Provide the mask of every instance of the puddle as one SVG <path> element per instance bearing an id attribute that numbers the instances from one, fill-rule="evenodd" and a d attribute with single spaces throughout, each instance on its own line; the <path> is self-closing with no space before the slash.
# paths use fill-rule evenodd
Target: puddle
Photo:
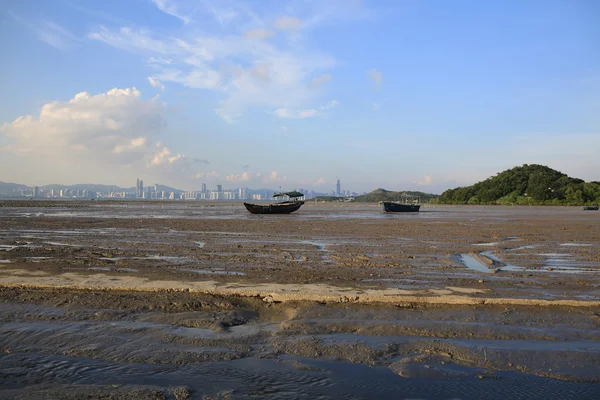
<path id="1" fill-rule="evenodd" d="M 505 238 L 500 240 L 500 241 L 484 243 L 479 243 L 473 244 L 473 246 L 490 247 L 496 246 L 503 242 L 505 242 L 522 241 L 520 240 L 523 240 L 517 237 L 507 237 Z"/>
<path id="2" fill-rule="evenodd" d="M 501 243 L 499 242 L 491 242 L 487 243 L 483 243 L 473 244 L 475 246 L 483 246 L 481 247 L 495 246 Z"/>
<path id="3" fill-rule="evenodd" d="M 167 261 L 173 263 L 178 263 L 176 262 L 182 263 L 191 262 L 192 260 L 191 259 L 187 257 L 175 256 L 161 256 L 155 255 L 157 256 L 139 257 L 133 257 L 133 259 L 154 260 Z"/>
<path id="4" fill-rule="evenodd" d="M 100 267 L 88 267 L 87 270 L 107 271 L 120 272 L 136 272 L 140 271 L 138 269 L 130 268 L 120 268 Z"/>
<path id="5" fill-rule="evenodd" d="M 11 263 L 11 260 L 5 259 L 0 259 L 0 264 L 6 264 Z"/>
<path id="6" fill-rule="evenodd" d="M 18 247 L 19 246 L 11 245 L 0 245 L 0 251 L 10 251 Z"/>
<path id="7" fill-rule="evenodd" d="M 200 248 L 204 248 L 206 244 L 205 242 L 199 241 L 195 241 L 197 242 L 193 242 Z"/>
<path id="8" fill-rule="evenodd" d="M 513 249 L 511 250 L 515 251 L 529 249 L 533 249 L 537 247 L 536 245 L 522 245 L 524 246 L 520 246 Z"/>
<path id="9" fill-rule="evenodd" d="M 242 272 L 233 271 L 217 270 L 192 269 L 187 269 L 183 271 L 195 272 L 193 273 L 212 275 L 230 275 L 241 276 L 245 276 L 246 274 Z"/>
<path id="10" fill-rule="evenodd" d="M 326 254 L 331 251 L 326 248 L 327 244 L 323 242 L 318 241 L 304 240 L 305 241 L 301 241 L 301 243 L 310 245 L 314 246 L 322 253 L 321 257 L 321 261 L 327 263 L 329 263 L 334 262 L 329 258 L 330 257 Z"/>
<path id="11" fill-rule="evenodd" d="M 25 259 L 30 261 L 34 263 L 40 263 L 41 261 L 48 260 L 52 259 L 52 257 L 34 256 L 36 257 L 25 257 Z"/>
<path id="12" fill-rule="evenodd" d="M 578 243 L 563 243 L 559 245 L 562 246 L 579 247 L 588 247 L 592 246 L 592 244 Z"/>
<path id="13" fill-rule="evenodd" d="M 71 244 L 59 242 L 44 242 L 47 244 L 55 246 L 61 246 L 76 247 L 80 247 L 82 246 Z"/>
<path id="14" fill-rule="evenodd" d="M 545 272 L 568 273 L 595 273 L 599 270 L 591 268 L 597 264 L 589 262 L 581 262 L 573 260 L 571 254 L 549 253 L 537 254 L 546 258 L 539 268 L 529 268 L 505 263 L 491 251 L 485 251 L 480 254 L 493 262 L 491 269 L 474 256 L 469 254 L 458 254 L 454 256 L 456 260 L 468 268 L 476 271 L 489 273 L 494 270 L 516 272 Z"/>
<path id="15" fill-rule="evenodd" d="M 481 272 L 488 273 L 492 272 L 489 268 L 470 254 L 456 254 L 456 259 L 469 269 Z"/>

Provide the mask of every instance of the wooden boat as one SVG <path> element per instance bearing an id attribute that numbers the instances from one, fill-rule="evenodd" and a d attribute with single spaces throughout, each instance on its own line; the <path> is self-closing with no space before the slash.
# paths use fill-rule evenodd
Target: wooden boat
<path id="1" fill-rule="evenodd" d="M 304 201 L 300 199 L 304 196 L 302 193 L 295 191 L 290 192 L 274 193 L 273 198 L 285 197 L 290 199 L 279 203 L 264 204 L 266 205 L 248 203 L 244 202 L 244 205 L 249 212 L 255 214 L 288 214 L 298 210 L 304 203 Z"/>
<path id="2" fill-rule="evenodd" d="M 383 210 L 387 212 L 418 212 L 420 208 L 420 204 L 405 204 L 397 202 L 383 201 L 381 204 Z"/>
<path id="3" fill-rule="evenodd" d="M 584 205 L 583 210 L 598 210 L 599 208 L 599 206 L 598 205 L 595 205 L 591 206 L 585 206 Z"/>
<path id="4" fill-rule="evenodd" d="M 418 212 L 420 208 L 420 203 L 419 198 L 415 198 L 410 196 L 406 196 L 400 201 L 381 201 L 380 204 L 382 208 L 385 212 Z"/>

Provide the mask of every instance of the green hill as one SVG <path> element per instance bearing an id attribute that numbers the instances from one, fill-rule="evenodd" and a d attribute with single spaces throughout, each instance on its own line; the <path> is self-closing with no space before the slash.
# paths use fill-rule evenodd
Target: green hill
<path id="1" fill-rule="evenodd" d="M 525 165 L 507 170 L 474 185 L 447 190 L 438 198 L 438 203 L 443 204 L 537 204 L 560 205 L 578 205 L 600 203 L 600 182 L 585 182 L 580 179 L 570 177 L 565 174 L 545 166 L 533 164 L 529 165 Z"/>
<path id="2" fill-rule="evenodd" d="M 421 202 L 426 202 L 439 197 L 439 195 L 414 191 L 402 191 L 396 192 L 379 188 L 367 194 L 354 197 L 352 201 L 357 202 L 364 202 L 395 201 L 407 196 L 418 197 Z M 321 196 L 316 198 L 317 201 L 339 201 L 343 198 L 332 196 Z"/>
<path id="3" fill-rule="evenodd" d="M 383 189 L 379 188 L 367 194 L 355 197 L 355 202 L 368 202 L 391 201 L 396 201 L 406 196 L 418 197 L 421 202 L 427 202 L 431 200 L 439 197 L 439 195 L 427 193 L 416 191 L 390 191 Z"/>

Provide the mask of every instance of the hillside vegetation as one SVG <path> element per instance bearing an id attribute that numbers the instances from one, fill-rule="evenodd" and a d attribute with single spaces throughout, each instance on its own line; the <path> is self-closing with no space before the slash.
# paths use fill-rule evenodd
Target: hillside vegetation
<path id="1" fill-rule="evenodd" d="M 421 202 L 426 202 L 439 197 L 439 195 L 415 191 L 390 191 L 379 188 L 367 194 L 354 197 L 353 202 L 366 202 L 393 201 L 399 200 L 406 196 L 418 197 Z M 333 196 L 321 196 L 316 198 L 317 201 L 340 201 L 341 198 Z"/>
<path id="2" fill-rule="evenodd" d="M 395 201 L 399 200 L 403 197 L 407 196 L 418 197 L 421 202 L 427 202 L 432 199 L 439 197 L 439 195 L 427 193 L 416 191 L 390 191 L 383 189 L 379 188 L 367 194 L 355 197 L 355 202 L 368 202 L 391 201 Z"/>
<path id="3" fill-rule="evenodd" d="M 565 174 L 542 165 L 525 165 L 501 172 L 494 176 L 470 186 L 456 188 L 448 190 L 442 193 L 437 202 L 441 204 L 535 204 L 558 205 L 579 205 L 600 203 L 600 182 L 585 182 L 580 179 L 570 177 Z"/>

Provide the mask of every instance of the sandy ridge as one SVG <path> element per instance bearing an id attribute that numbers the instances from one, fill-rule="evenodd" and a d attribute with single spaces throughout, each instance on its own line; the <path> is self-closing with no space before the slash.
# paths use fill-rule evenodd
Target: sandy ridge
<path id="1" fill-rule="evenodd" d="M 291 284 L 261 283 L 253 284 L 221 283 L 213 281 L 196 281 L 192 282 L 168 280 L 151 280 L 147 278 L 130 276 L 111 276 L 104 274 L 85 275 L 73 273 L 67 273 L 55 275 L 18 269 L 9 270 L 3 269 L 0 278 L 0 287 L 59 288 L 90 290 L 161 291 L 167 290 L 228 296 L 259 297 L 268 302 L 277 302 L 298 301 L 372 303 L 419 303 L 423 304 L 490 305 L 559 306 L 584 307 L 600 307 L 600 301 L 569 300 L 552 300 L 529 298 L 501 298 L 483 296 L 491 290 L 460 287 L 448 287 L 441 289 L 408 290 L 398 289 L 365 289 L 346 287 L 340 287 L 324 284 Z"/>

